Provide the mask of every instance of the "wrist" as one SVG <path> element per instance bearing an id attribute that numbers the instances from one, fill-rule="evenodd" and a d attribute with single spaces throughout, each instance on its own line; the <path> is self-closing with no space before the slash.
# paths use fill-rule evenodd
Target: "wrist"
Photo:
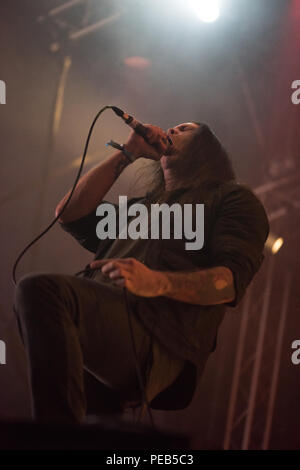
<path id="1" fill-rule="evenodd" d="M 164 272 L 160 271 L 155 271 L 156 280 L 158 291 L 159 293 L 156 295 L 161 296 L 165 296 L 170 292 L 171 288 L 171 284 L 169 278 Z"/>
<path id="2" fill-rule="evenodd" d="M 129 163 L 133 163 L 136 159 L 138 157 L 135 157 L 133 153 L 128 150 L 125 146 L 124 144 L 122 147 L 122 152 L 124 156 L 125 156 Z"/>
<path id="3" fill-rule="evenodd" d="M 128 144 L 123 144 L 123 153 L 131 162 L 132 163 L 140 157 L 138 156 L 140 155 L 136 154 L 136 149 L 132 149 Z"/>
<path id="4" fill-rule="evenodd" d="M 105 145 L 110 146 L 118 150 L 120 152 L 117 152 L 118 155 L 126 158 L 129 164 L 134 162 L 136 158 L 134 154 L 127 148 L 127 146 L 119 144 L 118 143 L 111 140 Z"/>

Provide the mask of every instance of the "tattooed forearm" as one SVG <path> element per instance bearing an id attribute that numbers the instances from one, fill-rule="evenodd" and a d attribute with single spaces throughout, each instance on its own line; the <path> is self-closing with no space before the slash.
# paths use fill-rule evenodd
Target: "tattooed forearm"
<path id="1" fill-rule="evenodd" d="M 114 176 L 116 180 L 120 174 L 121 174 L 125 167 L 129 165 L 131 163 L 126 156 L 122 154 L 116 164 L 114 171 Z"/>
<path id="2" fill-rule="evenodd" d="M 209 269 L 185 272 L 164 272 L 160 273 L 164 276 L 166 286 L 164 296 L 177 300 L 194 304 L 205 305 L 209 305 L 220 304 L 232 301 L 235 296 L 234 282 L 232 273 L 227 267 L 217 267 Z"/>

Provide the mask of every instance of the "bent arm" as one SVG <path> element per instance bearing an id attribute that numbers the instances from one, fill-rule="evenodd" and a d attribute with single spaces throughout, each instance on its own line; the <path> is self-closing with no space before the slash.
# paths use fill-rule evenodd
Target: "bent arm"
<path id="1" fill-rule="evenodd" d="M 126 166 L 131 163 L 121 151 L 118 151 L 109 158 L 92 169 L 86 174 L 80 178 L 72 197 L 59 220 L 64 223 L 71 222 L 81 218 L 93 211 L 102 201 L 105 195 Z M 126 149 L 133 155 L 134 160 L 145 155 L 151 159 L 158 160 L 169 147 L 169 145 L 166 141 L 164 131 L 156 126 L 146 125 L 151 141 L 151 146 L 140 136 L 136 132 L 132 131 L 126 144 Z M 59 203 L 56 208 L 55 215 L 57 217 L 69 196 L 71 189 L 68 192 Z M 158 146 L 158 150 L 153 147 L 154 144 Z"/>
<path id="2" fill-rule="evenodd" d="M 165 296 L 176 300 L 193 304 L 204 305 L 213 305 L 225 303 L 233 301 L 236 296 L 233 275 L 230 269 L 224 266 L 220 266 L 202 270 L 184 271 L 165 271 L 153 270 L 134 258 L 108 258 L 106 259 L 96 260 L 90 263 L 91 269 L 99 269 L 117 285 L 121 287 L 126 287 L 129 291 L 138 296 L 149 297 Z"/>
<path id="3" fill-rule="evenodd" d="M 159 275 L 161 286 L 162 295 L 180 301 L 202 305 L 213 305 L 225 303 L 233 301 L 235 297 L 235 291 L 233 275 L 230 269 L 222 266 L 203 270 L 183 272 L 167 272 L 159 271 Z"/>
<path id="4" fill-rule="evenodd" d="M 122 152 L 116 152 L 109 158 L 90 170 L 90 171 L 81 177 L 69 203 L 59 220 L 64 223 L 70 222 L 80 218 L 88 214 L 100 204 L 106 194 L 125 167 L 130 163 L 129 161 Z M 69 195 L 71 190 L 66 194 L 56 207 L 55 216 L 59 214 Z"/>

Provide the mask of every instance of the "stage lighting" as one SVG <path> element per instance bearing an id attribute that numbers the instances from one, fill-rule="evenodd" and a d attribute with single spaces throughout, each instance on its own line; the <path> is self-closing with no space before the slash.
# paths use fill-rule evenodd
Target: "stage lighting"
<path id="1" fill-rule="evenodd" d="M 284 242 L 283 238 L 281 237 L 275 236 L 274 234 L 270 233 L 268 238 L 266 242 L 266 247 L 274 254 L 278 253 Z"/>
<path id="2" fill-rule="evenodd" d="M 220 14 L 220 7 L 219 3 L 221 3 L 217 0 L 191 0 L 190 3 L 196 14 L 199 19 L 204 22 L 213 22 L 217 20 Z"/>

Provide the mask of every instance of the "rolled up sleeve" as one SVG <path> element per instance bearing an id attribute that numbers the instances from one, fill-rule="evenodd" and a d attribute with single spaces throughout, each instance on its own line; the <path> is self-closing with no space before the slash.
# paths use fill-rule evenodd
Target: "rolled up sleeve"
<path id="1" fill-rule="evenodd" d="M 76 239 L 81 246 L 93 253 L 96 253 L 100 241 L 96 233 L 96 228 L 97 224 L 101 219 L 100 215 L 96 215 L 96 209 L 88 214 L 74 221 L 69 222 L 65 223 L 59 222 L 62 229 L 68 233 Z M 116 211 L 116 214 L 118 214 L 118 205 L 103 200 L 101 204 L 108 204 L 114 207 Z"/>
<path id="2" fill-rule="evenodd" d="M 106 216 L 104 215 L 96 215 L 96 211 L 98 207 L 104 204 L 111 206 L 115 210 L 116 218 L 116 231 L 118 236 L 119 228 L 119 205 L 103 200 L 96 208 L 88 214 L 74 221 L 69 222 L 65 223 L 59 222 L 61 228 L 75 238 L 81 246 L 95 254 L 98 250 L 99 244 L 104 240 L 98 239 L 96 231 L 96 227 L 100 220 Z M 127 200 L 127 207 L 130 207 L 134 203 L 143 201 L 145 197 L 133 197 Z M 109 246 L 105 243 L 106 248 Z M 114 242 L 112 238 L 111 243 Z"/>
<path id="3" fill-rule="evenodd" d="M 235 299 L 226 305 L 233 307 L 239 304 L 245 293 L 247 287 L 259 269 L 263 261 L 264 257 L 263 251 L 265 242 L 269 232 L 269 223 L 263 205 L 250 189 L 244 186 L 236 184 L 233 188 L 225 193 L 221 200 L 217 210 L 215 222 L 212 232 L 211 243 L 211 257 L 213 266 L 224 266 L 229 268 L 232 272 L 234 278 L 235 292 Z"/>

